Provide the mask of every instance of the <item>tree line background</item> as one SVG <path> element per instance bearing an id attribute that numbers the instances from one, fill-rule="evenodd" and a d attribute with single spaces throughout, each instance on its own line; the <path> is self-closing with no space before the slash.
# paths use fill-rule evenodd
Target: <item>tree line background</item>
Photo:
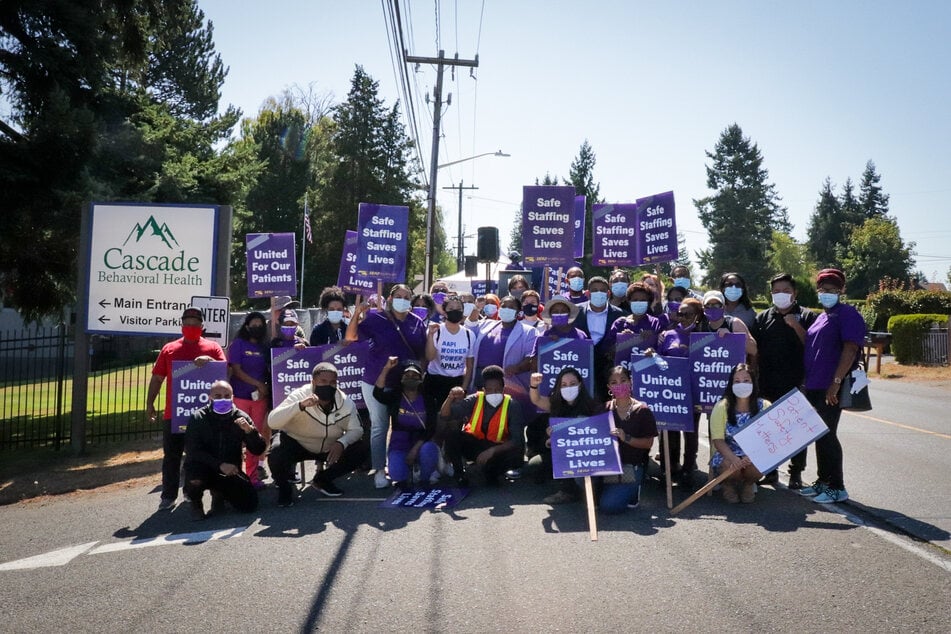
<path id="1" fill-rule="evenodd" d="M 294 232 L 302 239 L 303 208 L 309 205 L 314 242 L 306 248 L 304 305 L 312 305 L 324 286 L 335 283 L 346 229 L 355 229 L 359 201 L 410 206 L 409 280 L 422 271 L 425 240 L 425 194 L 411 164 L 411 143 L 400 120 L 399 103 L 387 104 L 378 96 L 378 83 L 356 64 L 347 97 L 340 102 L 308 85 L 268 98 L 257 113 L 245 119 L 238 109 L 218 103 L 228 70 L 214 48 L 213 29 L 193 0 L 11 0 L 0 5 L 0 191 L 4 192 L 4 224 L 0 236 L 0 290 L 4 304 L 19 309 L 27 319 L 59 313 L 74 303 L 81 207 L 91 201 L 122 201 L 229 204 L 235 209 L 231 274 L 233 300 L 239 308 L 246 297 L 244 234 L 254 232 Z M 872 160 L 866 165 L 857 190 L 848 176 L 838 195 L 830 178 L 821 185 L 805 243 L 795 241 L 783 202 L 768 176 L 760 149 L 733 123 L 720 134 L 706 166 L 710 196 L 692 202 L 709 237 L 709 247 L 695 254 L 706 273 L 700 283 L 715 287 L 726 270 L 743 273 L 753 294 L 765 293 L 765 280 L 776 271 L 788 271 L 809 288 L 816 269 L 833 264 L 846 270 L 850 295 L 863 298 L 886 278 L 905 280 L 912 274 L 913 243 L 904 243 Z M 595 176 L 596 152 L 585 139 L 563 180 L 547 174 L 537 184 L 571 184 L 588 199 L 584 265 L 588 276 L 606 272 L 591 267 L 591 204 L 603 201 Z M 441 214 L 436 214 L 435 274 L 454 273 L 456 260 L 447 248 Z M 517 221 L 509 247 L 520 252 L 521 226 Z M 691 257 L 682 246 L 679 260 L 688 265 Z M 669 274 L 670 262 L 659 269 Z"/>

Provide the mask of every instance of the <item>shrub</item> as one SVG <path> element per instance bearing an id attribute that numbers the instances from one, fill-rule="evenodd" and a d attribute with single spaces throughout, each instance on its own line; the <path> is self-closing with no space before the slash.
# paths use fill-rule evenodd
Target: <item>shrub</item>
<path id="1" fill-rule="evenodd" d="M 951 314 L 951 292 L 916 290 L 918 291 L 886 290 L 869 294 L 866 306 L 875 314 L 872 330 L 881 331 L 889 324 L 890 318 L 896 315 L 927 314 Z"/>
<path id="2" fill-rule="evenodd" d="M 924 333 L 930 329 L 933 324 L 946 325 L 948 321 L 948 314 L 909 314 L 892 316 L 888 322 L 888 330 L 892 335 L 892 350 L 898 363 L 905 364 L 916 364 L 921 362 L 923 357 L 922 350 L 922 340 Z"/>

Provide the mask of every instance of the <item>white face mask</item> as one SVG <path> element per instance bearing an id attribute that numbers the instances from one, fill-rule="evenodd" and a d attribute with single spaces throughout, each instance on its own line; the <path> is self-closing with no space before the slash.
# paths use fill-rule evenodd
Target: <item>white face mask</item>
<path id="1" fill-rule="evenodd" d="M 562 397 L 566 402 L 571 403 L 577 399 L 580 391 L 580 385 L 576 385 L 572 386 L 564 386 L 560 388 L 560 393 Z"/>
<path id="2" fill-rule="evenodd" d="M 329 310 L 327 313 L 327 317 L 331 324 L 335 324 L 341 322 L 343 318 L 343 311 L 337 310 Z"/>
<path id="3" fill-rule="evenodd" d="M 509 323 L 515 321 L 517 314 L 517 310 L 507 307 L 503 307 L 497 312 L 502 322 Z"/>
<path id="4" fill-rule="evenodd" d="M 792 294 L 788 293 L 772 293 L 771 297 L 773 305 L 780 310 L 784 310 L 792 305 Z"/>
<path id="5" fill-rule="evenodd" d="M 463 317 L 466 318 L 470 315 L 475 308 L 475 304 L 470 302 L 463 303 Z"/>
<path id="6" fill-rule="evenodd" d="M 500 393 L 485 394 L 485 399 L 488 404 L 493 407 L 497 407 L 503 402 L 504 395 Z"/>
<path id="7" fill-rule="evenodd" d="M 739 398 L 747 398 L 751 396 L 753 389 L 752 383 L 733 383 L 732 390 L 735 396 Z"/>

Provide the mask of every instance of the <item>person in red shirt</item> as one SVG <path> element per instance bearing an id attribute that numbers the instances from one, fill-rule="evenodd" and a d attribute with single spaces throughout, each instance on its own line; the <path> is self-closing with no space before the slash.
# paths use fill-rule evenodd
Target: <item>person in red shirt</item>
<path id="1" fill-rule="evenodd" d="M 155 402 L 164 380 L 172 375 L 172 361 L 192 361 L 199 367 L 210 361 L 226 361 L 225 354 L 218 343 L 202 337 L 203 331 L 203 312 L 195 307 L 189 307 L 184 310 L 182 317 L 182 337 L 163 346 L 154 365 L 148 388 L 146 402 L 148 419 L 153 422 L 157 419 Z M 159 510 L 169 510 L 173 508 L 177 499 L 180 482 L 181 463 L 185 445 L 185 433 L 171 433 L 172 399 L 171 382 L 166 390 L 166 396 L 163 414 L 163 444 L 162 491 Z"/>

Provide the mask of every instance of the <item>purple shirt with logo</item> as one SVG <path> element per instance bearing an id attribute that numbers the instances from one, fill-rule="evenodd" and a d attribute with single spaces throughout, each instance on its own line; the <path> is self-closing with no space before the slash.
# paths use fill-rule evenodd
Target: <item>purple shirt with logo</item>
<path id="1" fill-rule="evenodd" d="M 228 361 L 231 366 L 239 366 L 248 376 L 266 383 L 268 376 L 268 360 L 269 356 L 265 346 L 239 337 L 233 340 L 228 349 Z M 230 380 L 235 397 L 247 400 L 252 400 L 252 393 L 256 387 L 240 379 L 236 376 L 232 376 Z"/>
<path id="2" fill-rule="evenodd" d="M 864 319 L 854 307 L 840 303 L 820 314 L 807 331 L 806 335 L 804 355 L 805 369 L 805 389 L 826 389 L 832 384 L 845 341 L 854 343 L 861 348 L 864 344 L 866 329 Z"/>
<path id="3" fill-rule="evenodd" d="M 375 383 L 389 356 L 397 356 L 401 363 L 410 360 L 420 363 L 424 357 L 426 338 L 426 328 L 422 320 L 412 313 L 408 313 L 403 320 L 396 319 L 384 311 L 367 312 L 365 317 L 358 327 L 359 340 L 369 340 L 369 348 L 362 380 L 371 385 Z M 399 388 L 401 372 L 394 371 L 387 374 L 386 387 Z"/>

